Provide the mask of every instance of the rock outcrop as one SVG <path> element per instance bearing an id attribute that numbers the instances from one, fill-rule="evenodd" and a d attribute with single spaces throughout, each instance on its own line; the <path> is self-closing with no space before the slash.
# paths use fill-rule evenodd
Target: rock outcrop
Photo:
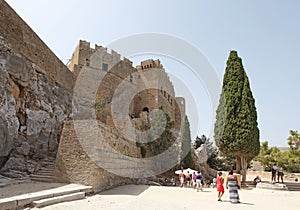
<path id="1" fill-rule="evenodd" d="M 203 175 L 205 178 L 206 179 L 212 180 L 213 178 L 217 176 L 217 171 L 209 167 L 209 166 L 207 163 L 208 156 L 207 154 L 206 147 L 203 143 L 200 147 L 195 150 L 193 149 L 191 150 L 192 154 L 193 163 L 195 164 L 195 169 L 200 170 Z"/>
<path id="2" fill-rule="evenodd" d="M 41 160 L 50 159 L 54 159 L 56 156 L 59 140 L 61 134 L 63 123 L 71 113 L 71 104 L 73 80 L 73 75 L 68 69 L 40 39 L 20 17 L 9 7 L 5 1 L 0 0 L 0 110 L 0 172 L 4 175 L 14 177 L 21 177 L 34 172 L 40 167 Z"/>

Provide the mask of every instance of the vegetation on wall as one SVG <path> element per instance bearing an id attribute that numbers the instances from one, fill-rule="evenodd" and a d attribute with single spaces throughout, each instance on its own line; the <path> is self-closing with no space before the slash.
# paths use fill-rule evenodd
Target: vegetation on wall
<path id="1" fill-rule="evenodd" d="M 144 159 L 147 155 L 150 156 L 154 156 L 160 154 L 166 150 L 173 144 L 173 140 L 175 139 L 173 132 L 172 134 L 172 130 L 174 127 L 174 123 L 171 119 L 168 113 L 164 111 L 163 107 L 160 107 L 160 112 L 158 112 L 154 113 L 154 116 L 151 116 L 151 120 L 149 117 L 150 122 L 144 122 L 140 125 L 139 130 L 144 131 L 148 131 L 151 127 L 151 132 L 149 132 L 147 136 L 148 140 L 148 142 L 146 143 L 136 142 L 136 146 L 140 148 L 141 154 Z M 156 134 L 159 134 L 159 137 L 154 140 Z M 163 133 L 160 133 L 161 129 L 163 129 Z M 165 125 L 165 127 L 161 126 Z"/>

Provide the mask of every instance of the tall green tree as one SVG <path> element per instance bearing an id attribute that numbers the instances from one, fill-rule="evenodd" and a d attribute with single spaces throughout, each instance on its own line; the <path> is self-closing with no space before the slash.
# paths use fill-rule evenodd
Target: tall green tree
<path id="1" fill-rule="evenodd" d="M 207 137 L 204 135 L 203 135 L 200 137 L 197 136 L 195 140 L 193 145 L 195 150 L 196 149 L 198 148 L 207 141 Z"/>
<path id="2" fill-rule="evenodd" d="M 300 148 L 300 135 L 296 129 L 295 131 L 293 130 L 288 131 L 290 132 L 290 136 L 288 138 L 288 144 L 290 148 L 289 148 L 292 154 L 293 152 L 294 154 L 298 152 Z"/>
<path id="3" fill-rule="evenodd" d="M 190 126 L 187 115 L 185 117 L 182 129 L 182 149 L 181 158 L 183 158 L 181 164 L 182 167 L 185 168 L 190 168 L 193 166 L 193 162 L 191 152 L 191 141 Z M 183 155 L 186 154 L 185 156 Z M 187 152 L 188 150 L 188 154 Z"/>
<path id="4" fill-rule="evenodd" d="M 216 114 L 216 120 L 214 130 L 214 137 L 217 145 L 222 154 L 236 158 L 236 168 L 243 176 L 243 181 L 246 181 L 246 173 L 248 162 L 256 156 L 258 155 L 260 149 L 259 132 L 257 121 L 257 114 L 255 105 L 255 101 L 252 94 L 248 78 L 242 64 L 242 60 L 238 55 L 236 51 L 231 51 L 227 60 L 225 74 L 224 74 L 222 90 Z"/>

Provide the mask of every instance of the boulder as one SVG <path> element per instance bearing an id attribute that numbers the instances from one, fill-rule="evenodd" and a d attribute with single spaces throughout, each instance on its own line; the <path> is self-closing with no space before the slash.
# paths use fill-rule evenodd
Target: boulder
<path id="1" fill-rule="evenodd" d="M 202 144 L 200 147 L 195 150 L 195 153 L 198 158 L 198 159 L 197 163 L 198 162 L 201 164 L 206 163 L 208 158 L 208 157 L 206 149 L 206 145 Z"/>

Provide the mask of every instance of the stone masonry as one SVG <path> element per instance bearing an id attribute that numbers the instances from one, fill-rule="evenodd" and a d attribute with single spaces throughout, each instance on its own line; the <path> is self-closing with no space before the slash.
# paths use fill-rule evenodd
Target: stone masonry
<path id="1" fill-rule="evenodd" d="M 43 160 L 55 159 L 63 123 L 67 119 L 71 112 L 71 100 L 73 84 L 73 75 L 68 69 L 43 42 L 32 30 L 9 6 L 5 1 L 0 0 L 0 146 L 0 169 L 1 174 L 12 177 L 23 177 L 38 170 Z"/>
<path id="2" fill-rule="evenodd" d="M 95 191 L 110 188 L 114 186 L 121 185 L 134 182 L 132 179 L 118 176 L 103 169 L 97 164 L 96 159 L 91 159 L 91 154 L 84 150 L 84 149 L 76 134 L 73 121 L 69 121 L 64 124 L 62 135 L 55 166 L 55 174 L 59 182 L 68 182 L 94 186 Z M 98 122 L 105 136 L 110 143 L 121 149 L 130 156 L 141 157 L 139 150 L 133 142 L 124 141 L 124 139 L 121 139 L 116 132 L 102 123 Z M 112 154 L 111 157 L 104 161 L 111 161 L 112 163 L 118 163 L 118 165 L 111 165 L 111 167 L 116 167 L 124 170 L 128 170 L 128 165 L 121 165 L 119 161 L 115 159 Z M 86 141 L 92 139 L 87 136 Z M 93 131 L 88 133 L 94 133 Z"/>
<path id="3" fill-rule="evenodd" d="M 68 67 L 62 63 L 40 38 L 36 34 L 15 12 L 4 0 L 0 0 L 0 173 L 6 176 L 17 178 L 25 177 L 29 174 L 34 173 L 43 165 L 43 161 L 55 161 L 55 173 L 57 177 L 57 181 L 72 182 L 91 185 L 100 190 L 113 186 L 128 183 L 133 181 L 130 177 L 135 177 L 132 173 L 142 173 L 143 167 L 150 168 L 157 163 L 146 161 L 141 165 L 138 159 L 143 159 L 142 147 L 136 143 L 135 139 L 124 138 L 123 133 L 131 135 L 128 125 L 138 128 L 152 120 L 151 112 L 161 107 L 175 123 L 175 128 L 179 129 L 185 116 L 185 104 L 184 99 L 175 97 L 174 87 L 159 60 L 146 60 L 136 67 L 132 67 L 132 62 L 114 51 L 108 53 L 106 48 L 97 45 L 93 49 L 87 41 L 80 41 L 73 54 Z M 107 145 L 102 148 L 101 141 L 93 136 L 93 132 L 100 132 L 105 137 Z M 85 87 L 78 85 L 79 79 L 87 72 L 91 72 L 84 81 L 90 85 Z M 97 129 L 89 124 L 90 119 L 97 123 Z M 96 52 L 101 54 L 100 58 L 92 59 Z M 98 88 L 90 93 L 89 86 Z M 79 133 L 77 129 L 83 129 L 84 137 Z M 99 153 L 103 155 L 104 159 L 97 159 Z M 155 175 L 150 170 L 146 176 Z M 132 90 L 136 90 L 135 94 L 130 96 Z M 156 74 L 149 73 L 156 69 Z M 118 124 L 119 119 L 126 119 Z M 129 165 L 127 160 L 134 160 Z M 166 166 L 158 166 L 162 170 Z M 102 80 L 98 87 L 99 78 Z"/>

